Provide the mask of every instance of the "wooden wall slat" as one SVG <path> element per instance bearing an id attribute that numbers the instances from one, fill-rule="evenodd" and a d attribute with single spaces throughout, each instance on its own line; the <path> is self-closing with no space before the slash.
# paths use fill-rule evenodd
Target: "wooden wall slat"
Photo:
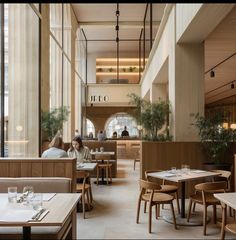
<path id="1" fill-rule="evenodd" d="M 42 171 L 42 176 L 45 177 L 54 176 L 54 164 L 51 162 L 47 162 L 43 164 Z"/>
<path id="2" fill-rule="evenodd" d="M 3 162 L 1 163 L 0 172 L 0 176 L 4 177 L 8 177 L 9 175 L 9 162 L 5 162 L 7 163 Z"/>
<path id="3" fill-rule="evenodd" d="M 19 162 L 15 162 L 13 161 L 9 163 L 9 177 L 21 177 L 21 163 Z"/>
<path id="4" fill-rule="evenodd" d="M 53 164 L 55 165 L 53 166 L 54 170 L 54 175 L 61 177 L 59 176 L 65 176 L 65 163 L 58 162 Z"/>
<path id="5" fill-rule="evenodd" d="M 39 177 L 43 176 L 43 166 L 42 162 L 38 162 L 36 163 L 32 162 L 32 177 Z"/>
<path id="6" fill-rule="evenodd" d="M 20 172 L 21 177 L 31 177 L 32 175 L 32 163 L 28 163 L 22 162 L 21 165 L 21 174 Z"/>

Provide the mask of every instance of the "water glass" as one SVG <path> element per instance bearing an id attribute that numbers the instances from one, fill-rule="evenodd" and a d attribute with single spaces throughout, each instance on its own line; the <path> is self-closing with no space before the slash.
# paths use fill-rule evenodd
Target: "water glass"
<path id="1" fill-rule="evenodd" d="M 103 152 L 104 151 L 104 147 L 100 147 L 100 152 Z"/>
<path id="2" fill-rule="evenodd" d="M 98 148 L 96 148 L 96 152 L 98 152 Z"/>
<path id="3" fill-rule="evenodd" d="M 171 167 L 171 172 L 174 174 L 176 174 L 176 167 Z"/>
<path id="4" fill-rule="evenodd" d="M 17 201 L 17 187 L 8 187 L 8 202 L 11 203 L 16 203 Z"/>
<path id="5" fill-rule="evenodd" d="M 34 210 L 38 211 L 39 210 L 42 208 L 43 198 L 43 194 L 41 193 L 35 193 L 33 197 L 32 197 L 30 201 Z"/>
<path id="6" fill-rule="evenodd" d="M 26 200 L 26 204 L 29 204 L 31 199 L 32 197 L 33 199 L 34 194 L 34 190 L 32 186 L 26 186 L 23 188 L 23 192 L 24 200 Z"/>

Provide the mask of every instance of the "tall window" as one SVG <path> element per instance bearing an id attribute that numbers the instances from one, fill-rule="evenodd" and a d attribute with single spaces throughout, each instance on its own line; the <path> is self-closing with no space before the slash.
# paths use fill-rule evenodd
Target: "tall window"
<path id="1" fill-rule="evenodd" d="M 95 128 L 93 123 L 88 119 L 86 119 L 87 132 L 86 130 L 87 134 L 88 137 L 91 132 L 95 138 L 96 137 L 95 134 Z"/>
<path id="2" fill-rule="evenodd" d="M 5 57 L 4 61 L 5 65 L 5 89 L 4 93 L 5 103 L 4 115 L 5 143 L 5 156 L 14 157 L 38 157 L 39 135 L 39 99 L 39 30 L 39 18 L 29 4 L 4 4 L 5 24 L 4 28 L 5 32 Z"/>
<path id="3" fill-rule="evenodd" d="M 118 135 L 116 136 L 120 137 L 122 132 L 123 131 L 125 126 L 126 126 L 129 133 L 129 136 L 133 137 L 137 137 L 138 135 L 137 123 L 136 122 L 134 118 L 126 113 L 117 113 L 109 118 L 106 123 L 105 126 L 106 133 L 108 138 L 112 137 L 113 133 L 113 132 L 117 132 Z"/>

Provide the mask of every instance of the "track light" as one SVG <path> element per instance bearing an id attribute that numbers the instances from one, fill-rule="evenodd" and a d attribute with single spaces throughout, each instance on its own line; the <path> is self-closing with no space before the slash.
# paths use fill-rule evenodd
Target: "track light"
<path id="1" fill-rule="evenodd" d="M 119 31 L 119 27 L 120 26 L 116 25 L 115 30 L 118 31 Z"/>
<path id="2" fill-rule="evenodd" d="M 119 42 L 119 38 L 117 36 L 116 38 L 116 42 Z"/>
<path id="3" fill-rule="evenodd" d="M 118 9 L 116 12 L 116 16 L 119 16 L 120 15 L 120 11 Z"/>
<path id="4" fill-rule="evenodd" d="M 234 89 L 234 82 L 232 82 L 231 85 L 231 89 Z"/>
<path id="5" fill-rule="evenodd" d="M 212 78 L 216 77 L 215 76 L 215 72 L 212 70 L 211 69 L 210 76 Z"/>

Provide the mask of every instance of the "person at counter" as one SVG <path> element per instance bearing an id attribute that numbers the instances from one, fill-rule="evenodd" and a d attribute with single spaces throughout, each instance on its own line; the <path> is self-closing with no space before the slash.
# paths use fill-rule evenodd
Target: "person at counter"
<path id="1" fill-rule="evenodd" d="M 112 138 L 117 138 L 117 132 L 115 132 L 117 131 L 113 132 Z"/>
<path id="2" fill-rule="evenodd" d="M 104 141 L 105 139 L 104 134 L 102 130 L 99 130 L 98 134 L 97 135 L 98 141 Z"/>
<path id="3" fill-rule="evenodd" d="M 72 141 L 71 146 L 68 150 L 67 152 L 68 156 L 72 158 L 76 157 L 77 159 L 77 167 L 78 167 L 80 163 L 87 162 L 91 162 L 92 157 L 91 156 L 89 148 L 83 145 L 82 140 L 81 138 L 77 136 L 78 137 L 74 137 Z"/>
<path id="4" fill-rule="evenodd" d="M 129 132 L 127 131 L 127 127 L 125 125 L 123 132 L 122 130 L 121 136 L 124 137 L 129 136 Z"/>

